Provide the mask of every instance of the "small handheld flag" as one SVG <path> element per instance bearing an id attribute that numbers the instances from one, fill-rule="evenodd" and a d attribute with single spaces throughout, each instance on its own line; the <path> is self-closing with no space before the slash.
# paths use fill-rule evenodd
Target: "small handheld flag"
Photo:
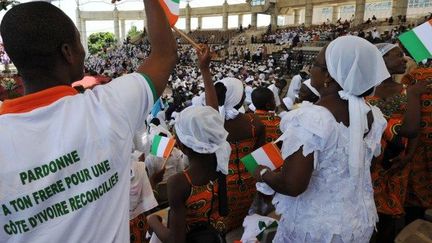
<path id="1" fill-rule="evenodd" d="M 248 171 L 253 174 L 258 165 L 268 166 L 272 171 L 282 166 L 284 161 L 283 160 L 281 154 L 279 150 L 274 143 L 269 143 L 249 154 L 241 159 L 242 162 L 245 166 Z"/>
<path id="2" fill-rule="evenodd" d="M 162 136 L 156 135 L 153 140 L 151 149 L 150 153 L 155 156 L 163 158 L 168 158 L 175 145 L 175 139 L 171 138 L 164 137 Z"/>
<path id="3" fill-rule="evenodd" d="M 174 27 L 179 17 L 180 11 L 179 4 L 180 0 L 159 0 L 160 3 L 167 17 L 169 23 L 171 27 Z"/>
<path id="4" fill-rule="evenodd" d="M 400 35 L 399 40 L 408 51 L 417 63 L 425 59 L 432 57 L 432 20 L 430 20 L 413 29 Z"/>

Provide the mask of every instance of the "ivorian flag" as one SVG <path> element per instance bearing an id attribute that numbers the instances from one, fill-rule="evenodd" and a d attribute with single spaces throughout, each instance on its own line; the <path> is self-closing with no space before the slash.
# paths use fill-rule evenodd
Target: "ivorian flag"
<path id="1" fill-rule="evenodd" d="M 272 171 L 282 166 L 284 161 L 283 160 L 281 154 L 279 150 L 274 143 L 269 143 L 249 154 L 241 159 L 242 162 L 250 173 L 253 174 L 258 165 L 268 166 Z"/>
<path id="2" fill-rule="evenodd" d="M 164 137 L 162 136 L 156 135 L 153 140 L 153 141 L 150 153 L 155 156 L 164 158 L 168 158 L 175 144 L 175 139 L 171 138 Z"/>
<path id="3" fill-rule="evenodd" d="M 399 38 L 400 41 L 403 45 L 408 51 L 417 63 L 425 59 L 432 57 L 432 20 L 428 20 L 430 21 L 424 23 L 408 32 L 403 33 Z"/>
<path id="4" fill-rule="evenodd" d="M 163 8 L 168 20 L 171 27 L 173 27 L 176 23 L 179 17 L 180 11 L 179 4 L 180 0 L 159 0 L 160 3 Z"/>

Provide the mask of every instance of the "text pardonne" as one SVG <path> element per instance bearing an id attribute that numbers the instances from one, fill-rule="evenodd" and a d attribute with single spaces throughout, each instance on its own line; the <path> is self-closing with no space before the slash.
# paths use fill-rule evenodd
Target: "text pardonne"
<path id="1" fill-rule="evenodd" d="M 22 234 L 35 228 L 46 222 L 81 209 L 100 199 L 105 194 L 111 190 L 119 181 L 119 176 L 118 172 L 112 170 L 109 160 L 105 160 L 86 168 L 82 168 L 58 180 L 35 191 L 6 202 L 0 202 L 1 208 L 0 220 L 3 231 L 8 235 L 13 235 Z M 28 170 L 19 173 L 20 182 L 24 185 L 28 185 L 48 176 L 59 172 L 68 167 L 81 161 L 80 157 L 77 151 L 73 151 L 38 167 Z M 49 203 L 41 210 L 33 210 L 25 213 L 26 218 L 16 219 L 14 214 L 28 210 L 38 205 L 40 207 L 50 199 L 56 195 L 63 199 L 53 203 Z M 80 192 L 82 186 L 98 177 L 101 182 L 95 186 L 85 189 Z M 79 193 L 71 196 L 67 191 L 75 186 Z"/>

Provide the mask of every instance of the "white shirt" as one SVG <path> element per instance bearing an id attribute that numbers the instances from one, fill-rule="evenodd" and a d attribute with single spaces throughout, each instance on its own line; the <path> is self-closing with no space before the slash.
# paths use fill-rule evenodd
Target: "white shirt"
<path id="1" fill-rule="evenodd" d="M 26 113 L 0 115 L 0 204 L 2 208 L 0 216 L 0 242 L 33 242 L 37 243 L 54 242 L 129 242 L 129 197 L 132 142 L 135 131 L 141 128 L 154 103 L 155 98 L 151 82 L 138 73 L 134 73 L 120 77 L 105 85 L 98 86 L 81 94 L 64 97 L 47 106 L 38 108 Z M 26 223 L 21 232 L 5 230 L 10 221 Z M 19 198 L 25 198 L 27 203 L 21 209 L 15 210 L 12 203 Z M 10 213 L 5 214 L 5 206 Z"/>
<path id="2" fill-rule="evenodd" d="M 376 31 L 372 31 L 372 35 L 373 39 L 380 38 L 380 34 L 379 31 L 375 30 Z"/>
<path id="3" fill-rule="evenodd" d="M 152 188 L 146 171 L 146 167 L 144 162 L 132 161 L 131 176 L 130 197 L 129 218 L 133 219 L 141 214 L 154 208 L 158 205 L 158 204 L 154 196 Z"/>
<path id="4" fill-rule="evenodd" d="M 269 88 L 273 93 L 275 101 L 276 107 L 280 106 L 281 103 L 279 95 L 279 89 L 274 85 L 276 84 L 272 84 L 268 86 L 268 90 Z"/>
<path id="5" fill-rule="evenodd" d="M 337 122 L 331 113 L 325 108 L 308 103 L 302 103 L 300 108 L 289 112 L 282 119 L 281 128 L 284 132 L 280 139 L 283 141 L 282 154 L 284 159 L 296 152 L 299 148 L 303 148 L 303 156 L 313 153 L 314 157 L 314 167 L 307 190 L 297 197 L 291 197 L 276 193 L 273 200 L 277 213 L 282 215 L 274 241 L 275 243 L 290 242 L 368 242 L 371 236 L 378 218 L 375 206 L 371 176 L 369 170 L 372 157 L 381 154 L 381 147 L 380 143 L 382 134 L 386 126 L 386 121 L 377 107 L 371 107 L 374 121 L 369 132 L 359 146 L 363 146 L 365 151 L 365 169 L 360 175 L 361 179 L 351 177 L 349 171 L 348 155 L 349 139 L 349 128 Z"/>
<path id="6" fill-rule="evenodd" d="M 250 85 L 246 85 L 245 88 L 245 101 L 247 105 L 251 104 L 252 103 L 252 99 L 251 97 L 253 90 L 253 89 Z"/>
<path id="7" fill-rule="evenodd" d="M 299 75 L 295 75 L 292 79 L 287 93 L 286 96 L 287 97 L 294 101 L 295 101 L 296 98 L 300 90 L 302 82 L 303 81 L 301 76 L 298 74 Z"/>

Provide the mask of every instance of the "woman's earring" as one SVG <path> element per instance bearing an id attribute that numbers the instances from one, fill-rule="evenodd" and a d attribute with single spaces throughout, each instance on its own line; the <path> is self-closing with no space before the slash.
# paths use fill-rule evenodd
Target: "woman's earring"
<path id="1" fill-rule="evenodd" d="M 327 88 L 328 88 L 329 84 L 328 86 L 328 82 L 324 82 L 324 87 Z"/>

